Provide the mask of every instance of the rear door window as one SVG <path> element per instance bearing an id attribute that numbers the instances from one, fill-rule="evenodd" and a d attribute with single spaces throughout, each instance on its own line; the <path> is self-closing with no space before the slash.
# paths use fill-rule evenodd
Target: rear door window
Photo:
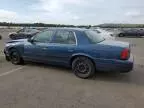
<path id="1" fill-rule="evenodd" d="M 71 31 L 57 31 L 57 32 L 54 39 L 53 43 L 64 44 L 76 44 L 76 38 L 73 32 Z"/>

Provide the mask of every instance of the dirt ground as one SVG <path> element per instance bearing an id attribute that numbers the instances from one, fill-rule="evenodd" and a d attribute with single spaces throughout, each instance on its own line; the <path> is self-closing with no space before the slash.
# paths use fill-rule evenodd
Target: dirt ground
<path id="1" fill-rule="evenodd" d="M 8 33 L 16 30 L 0 30 L 0 34 L 3 36 L 3 40 L 0 40 L 0 51 L 1 49 L 0 58 L 0 104 L 1 108 L 143 108 L 144 104 L 144 49 L 143 51 L 144 43 L 144 38 L 117 38 L 117 40 L 126 41 L 130 42 L 132 46 L 132 54 L 134 55 L 135 61 L 134 69 L 132 72 L 124 74 L 112 73 L 96 73 L 95 77 L 91 79 L 87 79 L 85 80 L 78 78 L 74 76 L 70 69 L 68 69 L 57 67 L 40 64 L 33 63 L 29 63 L 23 66 L 16 66 L 5 60 L 2 51 L 5 43 L 8 39 Z"/>

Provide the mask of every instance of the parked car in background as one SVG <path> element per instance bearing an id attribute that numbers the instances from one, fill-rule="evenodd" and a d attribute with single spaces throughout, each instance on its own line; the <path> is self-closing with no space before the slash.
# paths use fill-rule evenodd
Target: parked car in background
<path id="1" fill-rule="evenodd" d="M 9 38 L 13 40 L 18 39 L 30 38 L 31 37 L 36 34 L 40 32 L 40 30 L 28 28 L 24 28 L 16 32 L 13 32 L 9 34 Z"/>
<path id="2" fill-rule="evenodd" d="M 49 28 L 45 27 L 38 27 L 35 29 L 42 31 Z"/>
<path id="3" fill-rule="evenodd" d="M 12 63 L 18 65 L 16 64 L 21 64 L 25 61 L 29 61 L 47 63 L 55 65 L 67 66 L 72 68 L 73 73 L 77 76 L 81 78 L 88 78 L 94 75 L 94 74 L 96 70 L 100 71 L 117 72 L 128 72 L 132 70 L 133 68 L 133 56 L 131 55 L 131 51 L 130 44 L 126 42 L 117 41 L 113 40 L 107 40 L 105 39 L 100 35 L 94 31 L 89 29 L 67 28 L 52 28 L 54 29 L 49 29 L 36 34 L 36 35 L 31 38 L 27 39 L 12 40 L 6 43 L 6 45 L 4 49 L 4 53 L 7 60 L 11 60 Z"/>
<path id="4" fill-rule="evenodd" d="M 106 31 L 107 30 L 99 29 L 92 29 L 95 31 L 100 34 L 100 35 L 106 39 L 111 40 L 115 40 L 115 38 L 114 33 Z"/>
<path id="5" fill-rule="evenodd" d="M 144 36 L 144 30 L 142 29 L 130 29 L 128 30 L 121 30 L 118 34 L 119 37 L 127 37 L 131 36 L 136 37 L 140 37 Z"/>

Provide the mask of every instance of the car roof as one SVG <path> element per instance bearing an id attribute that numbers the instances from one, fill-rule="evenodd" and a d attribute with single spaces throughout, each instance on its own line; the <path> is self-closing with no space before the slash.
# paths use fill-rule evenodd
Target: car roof
<path id="1" fill-rule="evenodd" d="M 45 30 L 63 30 L 76 31 L 81 31 L 81 32 L 89 29 L 79 28 L 50 28 Z"/>

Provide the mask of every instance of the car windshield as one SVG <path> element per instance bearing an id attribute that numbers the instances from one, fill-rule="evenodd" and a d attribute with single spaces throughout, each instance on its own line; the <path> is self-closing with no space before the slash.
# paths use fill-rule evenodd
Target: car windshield
<path id="1" fill-rule="evenodd" d="M 90 42 L 94 44 L 104 41 L 105 39 L 100 35 L 94 31 L 90 30 L 85 30 L 87 31 L 84 31 Z"/>

